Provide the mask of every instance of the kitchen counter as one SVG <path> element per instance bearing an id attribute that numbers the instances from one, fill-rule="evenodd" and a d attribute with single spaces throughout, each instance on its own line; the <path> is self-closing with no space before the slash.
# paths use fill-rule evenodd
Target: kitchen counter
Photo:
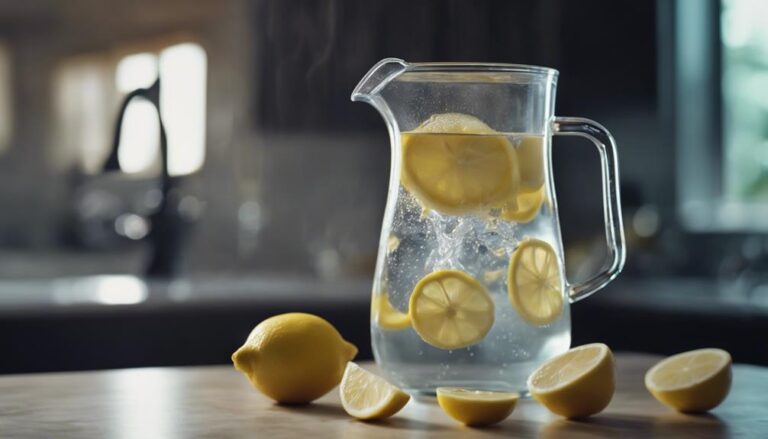
<path id="1" fill-rule="evenodd" d="M 472 429 L 459 425 L 445 415 L 434 402 L 410 402 L 403 411 L 388 420 L 374 423 L 363 423 L 348 417 L 341 408 L 336 390 L 308 406 L 278 406 L 255 391 L 241 374 L 229 366 L 131 369 L 89 372 L 12 375 L 0 377 L 0 436 L 17 438 L 55 437 L 60 438 L 112 437 L 129 438 L 236 437 L 387 438 L 397 437 L 482 438 L 498 437 L 549 438 L 656 437 L 697 438 L 768 437 L 768 368 L 735 364 L 733 389 L 725 402 L 709 414 L 694 416 L 675 413 L 655 401 L 643 387 L 643 374 L 659 357 L 647 355 L 620 353 L 617 357 L 617 392 L 611 404 L 604 412 L 585 421 L 568 421 L 551 414 L 532 399 L 521 400 L 513 414 L 501 424 L 485 429 Z M 364 367 L 375 368 L 371 363 L 365 363 Z"/>
<path id="2" fill-rule="evenodd" d="M 147 282 L 131 276 L 96 276 L 35 281 L 0 281 L 0 352 L 6 353 L 0 364 L 0 374 L 135 367 L 224 364 L 258 322 L 275 314 L 296 311 L 310 312 L 326 318 L 349 340 L 361 348 L 358 359 L 371 359 L 369 327 L 370 281 L 366 279 L 343 281 L 320 281 L 316 279 L 272 275 L 247 277 L 200 277 L 166 282 Z M 723 294 L 714 282 L 703 279 L 665 278 L 643 280 L 620 277 L 604 290 L 572 306 L 573 345 L 602 341 L 616 350 L 670 354 L 698 347 L 719 347 L 730 351 L 737 362 L 768 366 L 768 350 L 754 348 L 754 335 L 768 332 L 768 299 Z M 46 340 L 49 349 L 41 353 L 34 340 Z"/>

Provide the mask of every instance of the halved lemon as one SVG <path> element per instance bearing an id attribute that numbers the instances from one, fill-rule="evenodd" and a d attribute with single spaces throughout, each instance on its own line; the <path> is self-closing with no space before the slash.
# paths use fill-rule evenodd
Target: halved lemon
<path id="1" fill-rule="evenodd" d="M 520 138 L 516 143 L 516 150 L 520 172 L 520 192 L 534 192 L 543 187 L 544 181 L 544 136 L 537 136 L 527 135 Z"/>
<path id="2" fill-rule="evenodd" d="M 729 353 L 720 349 L 707 348 L 690 351 L 671 356 L 659 362 L 645 374 L 645 386 L 655 398 L 664 404 L 679 411 L 689 413 L 705 412 L 719 405 L 725 398 L 729 392 L 731 384 L 731 357 Z"/>
<path id="3" fill-rule="evenodd" d="M 352 362 L 348 362 L 340 386 L 340 397 L 344 410 L 350 415 L 361 420 L 372 420 L 390 417 L 402 409 L 410 399 L 409 395 L 380 377 L 360 367 Z"/>
<path id="4" fill-rule="evenodd" d="M 508 282 L 508 292 L 509 300 L 523 319 L 534 325 L 544 325 L 550 323 L 559 317 L 563 308 L 563 297 L 562 284 L 559 260 L 552 247 L 547 243 L 541 240 L 529 238 L 521 242 L 513 253 L 509 267 Z"/>
<path id="5" fill-rule="evenodd" d="M 387 292 L 373 293 L 371 304 L 371 311 L 374 322 L 380 327 L 385 329 L 396 330 L 404 329 L 410 326 L 410 319 L 409 315 L 398 310 L 390 303 Z"/>
<path id="6" fill-rule="evenodd" d="M 401 134 L 402 152 L 401 181 L 404 187 L 415 196 L 424 207 L 448 214 L 462 214 L 491 207 L 517 192 L 520 178 L 515 149 L 505 136 L 497 133 L 477 118 L 459 114 L 436 114 L 415 130 Z"/>
<path id="7" fill-rule="evenodd" d="M 519 398 L 518 393 L 497 392 L 444 387 L 438 387 L 436 391 L 438 404 L 449 416 L 468 426 L 486 426 L 500 422 L 507 418 L 513 411 Z"/>
<path id="8" fill-rule="evenodd" d="M 532 397 L 553 412 L 568 418 L 580 418 L 595 414 L 607 407 L 614 393 L 615 385 L 614 359 L 611 351 L 605 344 L 595 343 L 574 348 L 544 363 L 529 376 L 527 384 Z"/>
<path id="9" fill-rule="evenodd" d="M 469 346 L 483 339 L 494 323 L 494 304 L 488 293 L 481 283 L 464 272 L 457 270 L 440 270 L 427 275 L 418 282 L 411 295 L 409 303 L 409 312 L 413 328 L 426 343 L 441 349 L 456 349 Z"/>
<path id="10" fill-rule="evenodd" d="M 519 223 L 527 223 L 534 219 L 538 214 L 543 203 L 545 191 L 543 185 L 533 192 L 522 192 L 518 194 L 513 202 L 507 202 L 502 205 L 501 217 L 509 221 L 513 221 Z"/>

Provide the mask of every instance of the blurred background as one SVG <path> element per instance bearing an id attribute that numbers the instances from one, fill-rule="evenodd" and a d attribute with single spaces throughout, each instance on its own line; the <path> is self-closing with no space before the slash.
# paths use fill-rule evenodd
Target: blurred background
<path id="1" fill-rule="evenodd" d="M 544 0 L 419 0 L 358 1 L 348 0 L 138 0 L 129 2 L 113 0 L 0 0 L 0 353 L 0 373 L 144 366 L 224 363 L 256 323 L 273 313 L 301 310 L 324 315 L 361 348 L 361 358 L 370 358 L 368 327 L 369 294 L 387 188 L 390 150 L 386 127 L 373 108 L 348 100 L 354 85 L 375 62 L 390 55 L 410 61 L 478 61 L 545 65 L 560 70 L 556 114 L 594 118 L 610 129 L 618 143 L 629 254 L 625 272 L 603 292 L 573 306 L 574 344 L 600 340 L 619 350 L 668 353 L 709 345 L 730 349 L 736 361 L 768 365 L 766 349 L 755 349 L 752 339 L 768 328 L 768 3 L 761 0 L 650 0 L 631 2 Z M 594 146 L 583 140 L 557 138 L 553 158 L 569 280 L 584 279 L 599 268 L 604 258 L 600 166 Z"/>

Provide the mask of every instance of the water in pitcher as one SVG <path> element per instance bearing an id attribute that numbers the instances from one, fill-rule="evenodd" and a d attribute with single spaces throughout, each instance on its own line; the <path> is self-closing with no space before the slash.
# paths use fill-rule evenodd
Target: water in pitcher
<path id="1" fill-rule="evenodd" d="M 464 118 L 460 130 L 444 133 L 438 123 L 429 130 L 401 134 L 399 154 L 395 154 L 395 167 L 400 173 L 395 194 L 389 199 L 372 298 L 372 333 L 375 358 L 393 383 L 414 394 L 433 394 L 436 387 L 447 386 L 506 391 L 525 391 L 527 377 L 541 362 L 567 350 L 570 344 L 570 313 L 565 291 L 561 246 L 553 202 L 549 199 L 548 136 L 523 133 L 499 133 L 486 130 L 487 126 L 472 127 L 472 119 Z M 540 286 L 539 280 L 557 285 Z"/>

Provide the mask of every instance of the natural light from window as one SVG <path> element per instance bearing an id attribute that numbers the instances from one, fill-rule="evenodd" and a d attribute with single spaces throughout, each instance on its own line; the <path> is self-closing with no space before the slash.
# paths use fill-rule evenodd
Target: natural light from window
<path id="1" fill-rule="evenodd" d="M 123 120 L 118 157 L 121 170 L 127 173 L 138 173 L 147 171 L 157 161 L 159 150 L 159 125 L 157 113 L 153 105 L 148 101 L 141 99 L 134 99 L 127 108 Z M 136 89 L 149 87 L 157 79 L 158 69 L 157 56 L 152 53 L 140 53 L 126 56 L 118 63 L 116 71 L 116 87 L 121 93 L 126 94 Z"/>
<path id="2" fill-rule="evenodd" d="M 162 82 L 160 102 L 162 116 L 168 133 L 169 161 L 169 174 L 174 175 L 183 175 L 193 173 L 201 168 L 205 160 L 206 112 L 206 87 L 207 61 L 205 51 L 198 44 L 186 43 L 169 47 L 160 53 L 159 61 L 160 75 Z"/>
<path id="3" fill-rule="evenodd" d="M 119 91 L 124 94 L 136 89 L 149 87 L 159 76 L 161 80 L 160 108 L 167 135 L 169 173 L 174 176 L 190 174 L 200 169 L 205 161 L 205 138 L 207 57 L 202 47 L 193 43 L 183 43 L 167 47 L 158 53 L 148 52 L 128 55 L 119 62 L 116 71 L 115 83 Z M 140 173 L 148 171 L 157 162 L 159 150 L 159 126 L 156 110 L 148 101 L 136 99 L 127 108 L 124 120 L 118 157 L 121 169 L 128 173 Z"/>
<path id="4" fill-rule="evenodd" d="M 768 0 L 723 0 L 721 20 L 722 56 L 722 85 L 725 195 L 729 197 L 746 201 L 768 200 Z"/>

